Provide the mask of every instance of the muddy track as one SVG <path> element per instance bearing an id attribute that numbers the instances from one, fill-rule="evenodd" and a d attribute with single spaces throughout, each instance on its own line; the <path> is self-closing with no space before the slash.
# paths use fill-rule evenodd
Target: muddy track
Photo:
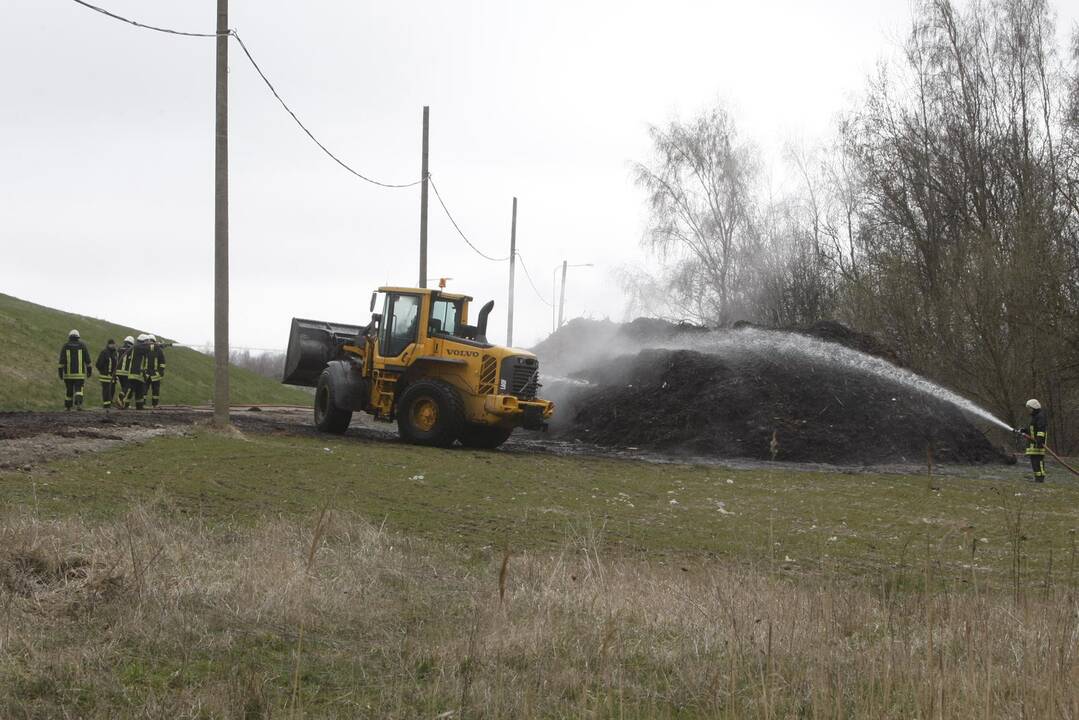
<path id="1" fill-rule="evenodd" d="M 157 436 L 187 434 L 210 424 L 212 416 L 209 408 L 168 407 L 153 411 L 114 411 L 107 414 L 97 410 L 81 412 L 0 412 L 0 470 L 28 470 L 47 461 L 108 449 L 124 443 L 142 442 Z M 519 431 L 496 453 L 625 460 L 665 464 L 692 464 L 744 470 L 795 470 L 858 474 L 870 472 L 905 474 L 924 474 L 925 466 L 919 463 L 901 463 L 866 465 L 835 465 L 811 463 L 772 462 L 749 459 L 708 457 L 682 453 L 651 452 L 635 447 L 601 446 L 555 438 L 544 434 Z M 325 437 L 314 428 L 309 408 L 268 406 L 256 409 L 244 406 L 232 409 L 233 424 L 241 433 L 291 437 Z M 365 415 L 356 414 L 349 430 L 341 439 L 345 441 L 399 443 L 395 424 L 377 422 Z M 975 475 L 994 478 L 1014 475 L 1014 468 L 950 466 L 936 468 L 936 473 Z"/>

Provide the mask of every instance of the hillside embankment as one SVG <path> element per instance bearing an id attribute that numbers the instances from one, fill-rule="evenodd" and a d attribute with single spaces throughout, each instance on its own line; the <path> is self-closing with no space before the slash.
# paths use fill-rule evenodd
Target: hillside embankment
<path id="1" fill-rule="evenodd" d="M 133 328 L 32 303 L 0 293 L 0 411 L 17 410 L 54 410 L 63 408 L 64 384 L 58 380 L 56 370 L 59 350 L 71 329 L 78 329 L 90 349 L 92 362 L 110 337 L 120 343 L 126 335 L 135 336 L 142 332 L 154 332 L 168 344 L 167 333 L 159 328 Z M 168 404 L 198 405 L 211 402 L 213 393 L 213 358 L 191 347 L 166 347 L 167 371 L 162 390 L 162 401 Z M 310 404 L 310 396 L 300 389 L 287 386 L 233 365 L 230 369 L 230 396 L 233 403 L 255 403 Z M 86 385 L 86 407 L 99 407 L 100 389 L 96 373 Z"/>

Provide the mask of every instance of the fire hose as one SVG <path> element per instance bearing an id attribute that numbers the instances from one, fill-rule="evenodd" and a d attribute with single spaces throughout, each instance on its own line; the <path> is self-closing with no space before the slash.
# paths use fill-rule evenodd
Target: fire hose
<path id="1" fill-rule="evenodd" d="M 1079 477 L 1079 471 L 1072 467 L 1058 455 L 1046 444 L 1042 446 L 1058 463 L 1075 475 Z M 1034 439 L 1028 434 L 1020 431 L 1018 434 L 1029 442 L 1034 442 Z"/>

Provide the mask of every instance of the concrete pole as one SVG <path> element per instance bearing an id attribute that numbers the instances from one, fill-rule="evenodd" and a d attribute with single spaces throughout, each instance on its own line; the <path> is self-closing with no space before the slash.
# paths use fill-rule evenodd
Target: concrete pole
<path id="1" fill-rule="evenodd" d="M 216 426 L 224 427 L 230 424 L 229 409 L 230 404 L 229 381 L 229 323 L 228 206 L 228 0 L 217 0 L 216 69 L 215 174 L 214 288 L 214 346 L 215 370 L 213 419 Z"/>
<path id="2" fill-rule="evenodd" d="M 514 303 L 516 240 L 517 198 L 514 196 L 512 204 L 511 235 L 510 243 L 509 274 L 508 320 L 507 339 L 507 346 L 513 346 Z"/>
<path id="3" fill-rule="evenodd" d="M 558 327 L 561 327 L 563 323 L 564 311 L 565 287 L 566 283 L 567 265 L 568 261 L 564 260 L 562 266 L 561 282 L 559 303 L 558 312 Z"/>
<path id="4" fill-rule="evenodd" d="M 421 184 L 420 232 L 419 283 L 420 288 L 427 288 L 427 251 L 428 229 L 428 184 L 429 162 L 429 106 L 423 106 L 422 135 Z"/>
<path id="5" fill-rule="evenodd" d="M 550 307 L 551 305 L 552 317 L 552 335 L 557 330 L 556 322 L 556 315 L 557 301 L 556 297 L 557 293 L 557 277 L 556 275 L 558 267 L 556 265 L 552 270 L 552 293 Z"/>

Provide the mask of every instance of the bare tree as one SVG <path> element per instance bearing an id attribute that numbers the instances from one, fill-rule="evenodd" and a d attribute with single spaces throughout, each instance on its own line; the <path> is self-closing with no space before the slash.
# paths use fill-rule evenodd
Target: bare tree
<path id="1" fill-rule="evenodd" d="M 850 314 L 861 325 L 887 334 L 912 363 L 962 388 L 1011 418 L 1027 396 L 1050 395 L 1069 356 L 1064 325 L 1074 329 L 1075 275 L 1067 271 L 1074 254 L 1077 213 L 1067 194 L 1068 163 L 1075 161 L 1065 124 L 1056 115 L 1062 94 L 1050 12 L 1044 0 L 1006 0 L 972 5 L 962 14 L 947 0 L 931 0 L 917 6 L 903 65 L 883 72 L 871 87 L 866 104 L 847 126 L 848 152 L 865 181 L 858 215 L 859 274 L 848 281 Z M 1052 413 L 1059 423 L 1071 423 L 1066 402 Z"/>
<path id="2" fill-rule="evenodd" d="M 829 192 L 839 185 L 839 172 L 826 172 L 822 163 L 804 153 L 790 152 L 792 163 L 802 171 L 806 182 L 798 194 L 788 197 L 771 197 L 759 180 L 759 156 L 753 145 L 740 140 L 730 115 L 720 106 L 687 123 L 673 122 L 665 129 L 651 129 L 655 150 L 652 162 L 635 166 L 638 184 L 647 190 L 652 219 L 644 242 L 661 260 L 657 272 L 629 272 L 624 279 L 632 299 L 631 305 L 656 315 L 722 325 L 741 320 L 777 325 L 807 324 L 833 313 L 838 269 L 853 271 L 853 250 L 842 234 L 852 226 L 840 222 L 844 202 L 853 202 L 849 196 Z"/>
<path id="3" fill-rule="evenodd" d="M 756 150 L 739 138 L 729 113 L 718 107 L 689 123 L 672 122 L 666 129 L 651 128 L 655 151 L 652 162 L 638 164 L 635 169 L 638 184 L 648 192 L 652 218 L 645 242 L 666 263 L 665 276 L 671 302 L 683 307 L 685 314 L 699 320 L 726 323 L 750 312 L 743 276 L 757 240 L 753 224 L 755 192 L 759 163 Z"/>

